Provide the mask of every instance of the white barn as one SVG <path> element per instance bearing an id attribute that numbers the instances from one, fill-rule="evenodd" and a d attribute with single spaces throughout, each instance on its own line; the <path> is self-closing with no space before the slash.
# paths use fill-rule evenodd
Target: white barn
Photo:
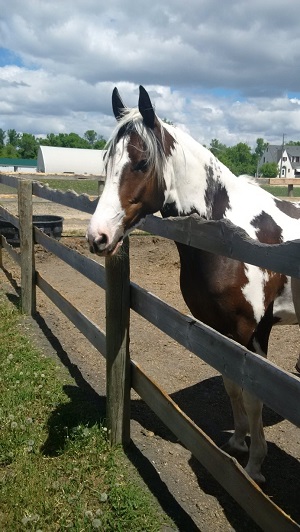
<path id="1" fill-rule="evenodd" d="M 43 146 L 39 146 L 37 161 L 37 172 L 50 173 L 57 173 L 90 174 L 99 176 L 104 175 L 104 161 L 103 159 L 106 152 L 105 150 L 70 148 L 47 146 Z"/>

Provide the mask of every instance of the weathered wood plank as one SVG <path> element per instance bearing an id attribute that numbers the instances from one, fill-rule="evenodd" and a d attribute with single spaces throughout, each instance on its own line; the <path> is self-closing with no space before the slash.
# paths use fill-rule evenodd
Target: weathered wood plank
<path id="1" fill-rule="evenodd" d="M 192 453 L 199 461 L 252 518 L 263 530 L 276 532 L 300 530 L 299 526 L 266 496 L 259 487 L 255 484 L 236 460 L 219 449 L 209 437 L 197 426 L 193 422 L 163 390 L 147 376 L 137 364 L 131 361 L 132 383 L 133 388 L 164 423 Z"/>
<path id="2" fill-rule="evenodd" d="M 106 278 L 105 268 L 94 260 L 83 255 L 75 250 L 69 248 L 60 242 L 48 236 L 42 231 L 36 227 L 34 227 L 34 236 L 35 242 L 39 244 L 52 253 L 93 282 L 105 290 L 106 283 L 105 276 Z"/>
<path id="3" fill-rule="evenodd" d="M 19 219 L 20 252 L 21 254 L 21 306 L 22 312 L 32 315 L 36 310 L 35 269 L 35 262 L 33 240 L 32 211 L 32 181 L 19 180 L 18 185 L 18 197 Z"/>
<path id="4" fill-rule="evenodd" d="M 151 323 L 213 367 L 222 374 L 230 378 L 258 397 L 267 405 L 294 424 L 300 426 L 300 379 L 284 371 L 271 362 L 248 350 L 239 344 L 222 335 L 213 329 L 191 317 L 182 314 L 152 294 L 131 282 L 131 308 Z"/>
<path id="5" fill-rule="evenodd" d="M 37 182 L 33 182 L 33 194 L 46 200 L 61 204 L 74 209 L 93 214 L 98 202 L 98 198 L 91 200 L 87 194 L 78 195 L 76 192 L 72 191 L 63 192 L 59 190 L 52 189 Z"/>
<path id="6" fill-rule="evenodd" d="M 128 444 L 130 440 L 130 369 L 129 346 L 129 321 L 130 299 L 129 258 L 129 241 L 126 237 L 122 247 L 122 251 L 119 255 L 106 258 L 106 334 L 107 346 L 106 350 L 107 356 L 106 373 L 107 381 L 107 411 L 108 425 L 110 432 L 111 444 L 121 443 L 124 445 Z"/>
<path id="7" fill-rule="evenodd" d="M 13 175 L 5 174 L 0 173 L 0 184 L 1 184 L 14 188 L 18 188 L 18 183 L 19 179 Z"/>
<path id="8" fill-rule="evenodd" d="M 2 206 L 0 206 L 0 216 L 2 216 L 5 220 L 13 225 L 19 229 L 19 219 L 17 216 L 13 215 L 6 209 Z"/>
<path id="9" fill-rule="evenodd" d="M 300 178 L 270 178 L 269 180 L 269 184 L 278 186 L 279 185 L 300 185 Z"/>
<path id="10" fill-rule="evenodd" d="M 65 174 L 67 173 L 59 174 L 57 173 L 55 174 L 35 172 L 31 173 L 12 172 L 8 172 L 5 174 L 1 172 L 0 175 L 0 183 L 5 184 L 8 186 L 17 187 L 17 184 L 13 184 L 16 180 L 21 179 L 30 179 L 34 181 L 41 181 L 41 182 L 49 180 L 60 180 L 64 181 L 85 180 L 97 181 L 100 183 L 104 183 L 106 177 L 102 175 L 86 174 Z"/>
<path id="11" fill-rule="evenodd" d="M 148 216 L 142 226 L 142 229 L 154 234 L 188 245 L 244 262 L 259 266 L 294 277 L 300 277 L 300 240 L 296 240 L 276 245 L 272 245 L 262 244 L 250 238 L 242 229 L 235 226 L 227 220 L 211 221 L 206 221 L 195 215 L 189 217 L 161 219 L 154 216 Z"/>
<path id="12" fill-rule="evenodd" d="M 36 281 L 37 285 L 59 309 L 91 343 L 105 358 L 106 354 L 106 347 L 105 334 L 101 329 L 82 313 L 77 309 L 59 292 L 43 278 L 41 274 L 37 271 L 36 274 Z"/>
<path id="13" fill-rule="evenodd" d="M 21 266 L 21 257 L 19 253 L 15 251 L 11 245 L 7 243 L 7 242 L 6 238 L 2 235 L 0 235 L 1 243 L 2 248 L 6 250 L 14 261 L 15 262 L 20 266 Z"/>

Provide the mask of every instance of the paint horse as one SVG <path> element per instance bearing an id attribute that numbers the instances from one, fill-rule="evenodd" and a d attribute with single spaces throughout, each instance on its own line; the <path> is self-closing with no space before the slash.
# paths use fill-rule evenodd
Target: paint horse
<path id="1" fill-rule="evenodd" d="M 276 199 L 248 179 L 235 176 L 209 151 L 180 129 L 161 121 L 156 115 L 147 91 L 141 85 L 138 108 L 130 109 L 124 106 L 116 87 L 113 92 L 112 103 L 117 125 L 108 144 L 106 155 L 106 180 L 104 190 L 88 228 L 87 237 L 91 251 L 99 255 L 108 256 L 114 254 L 122 244 L 123 238 L 149 214 L 161 211 L 163 217 L 172 216 L 185 216 L 194 213 L 207 220 L 228 219 L 245 230 L 250 237 L 264 243 L 275 244 L 300 237 L 300 210 L 296 205 Z M 290 279 L 283 275 L 177 243 L 181 265 L 180 284 L 183 297 L 192 314 L 197 318 L 223 334 L 262 356 L 267 356 L 268 340 L 272 325 L 278 322 L 288 324 L 297 323 Z M 267 452 L 262 423 L 262 402 L 225 377 L 225 386 L 231 400 L 235 430 L 226 447 L 227 452 L 249 452 L 244 437 L 250 431 L 251 441 L 246 472 L 259 483 L 265 480 L 261 472 L 261 466 Z"/>

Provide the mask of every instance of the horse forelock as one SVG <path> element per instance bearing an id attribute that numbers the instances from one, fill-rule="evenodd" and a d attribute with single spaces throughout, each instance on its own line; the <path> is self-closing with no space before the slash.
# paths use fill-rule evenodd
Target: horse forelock
<path id="1" fill-rule="evenodd" d="M 125 149 L 125 141 L 129 139 L 132 133 L 137 134 L 141 139 L 145 149 L 143 158 L 150 169 L 154 170 L 159 180 L 162 180 L 169 152 L 169 146 L 166 142 L 166 132 L 160 119 L 156 118 L 156 131 L 149 128 L 145 125 L 142 116 L 137 108 L 130 109 L 126 108 L 123 112 L 122 116 L 119 120 L 106 146 L 107 151 L 106 158 L 106 169 L 109 160 L 113 160 L 116 152 L 116 148 L 119 142 L 123 142 L 123 149 Z"/>

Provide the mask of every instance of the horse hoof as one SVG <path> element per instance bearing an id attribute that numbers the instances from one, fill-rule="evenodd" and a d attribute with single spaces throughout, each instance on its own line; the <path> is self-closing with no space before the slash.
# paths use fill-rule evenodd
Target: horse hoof
<path id="1" fill-rule="evenodd" d="M 262 473 L 258 472 L 251 472 L 251 470 L 248 470 L 246 466 L 245 470 L 250 477 L 256 484 L 261 485 L 265 484 L 266 480 L 266 479 Z"/>
<path id="2" fill-rule="evenodd" d="M 300 373 L 300 363 L 297 363 L 295 366 L 296 371 L 299 373 Z"/>
<path id="3" fill-rule="evenodd" d="M 239 443 L 230 439 L 226 442 L 226 443 L 221 446 L 221 450 L 231 455 L 236 455 L 248 453 L 248 447 L 246 443 L 246 442 Z"/>

